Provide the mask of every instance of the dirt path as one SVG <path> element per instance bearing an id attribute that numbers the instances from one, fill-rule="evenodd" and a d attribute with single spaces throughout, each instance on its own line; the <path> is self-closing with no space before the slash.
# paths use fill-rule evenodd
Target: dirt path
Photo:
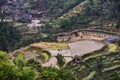
<path id="1" fill-rule="evenodd" d="M 42 65 L 43 66 L 45 67 L 50 66 L 58 67 L 57 64 L 57 59 L 54 57 L 53 56 L 50 60 Z M 73 59 L 70 57 L 65 57 L 66 63 L 67 63 Z"/>

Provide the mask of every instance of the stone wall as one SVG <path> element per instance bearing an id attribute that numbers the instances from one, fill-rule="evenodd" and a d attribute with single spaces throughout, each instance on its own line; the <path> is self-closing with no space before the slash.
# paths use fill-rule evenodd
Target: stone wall
<path id="1" fill-rule="evenodd" d="M 103 33 L 91 31 L 79 31 L 77 32 L 65 33 L 58 35 L 57 36 L 57 41 L 59 42 L 63 40 L 66 41 L 74 41 L 86 39 L 95 40 L 101 41 L 104 40 L 104 39 L 109 37 L 113 35 L 109 34 Z"/>

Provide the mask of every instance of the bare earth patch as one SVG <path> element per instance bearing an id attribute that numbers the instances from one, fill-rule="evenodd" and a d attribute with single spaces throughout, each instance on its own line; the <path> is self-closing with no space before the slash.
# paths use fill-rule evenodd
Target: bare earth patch
<path id="1" fill-rule="evenodd" d="M 45 67 L 50 66 L 58 67 L 57 64 L 57 59 L 54 57 L 52 57 L 49 61 L 43 64 L 42 66 L 47 66 Z M 66 62 L 67 63 L 73 59 L 74 58 L 68 57 L 64 57 Z"/>

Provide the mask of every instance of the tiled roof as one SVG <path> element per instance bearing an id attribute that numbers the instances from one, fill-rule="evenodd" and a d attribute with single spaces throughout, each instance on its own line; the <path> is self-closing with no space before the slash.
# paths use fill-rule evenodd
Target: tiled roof
<path id="1" fill-rule="evenodd" d="M 105 39 L 104 41 L 107 42 L 113 42 L 119 40 L 120 38 L 119 36 L 112 36 L 110 37 Z"/>

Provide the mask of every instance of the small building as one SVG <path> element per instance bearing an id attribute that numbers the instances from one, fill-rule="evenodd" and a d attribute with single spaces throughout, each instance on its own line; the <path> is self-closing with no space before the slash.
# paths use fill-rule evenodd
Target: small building
<path id="1" fill-rule="evenodd" d="M 6 5 L 0 8 L 3 10 L 4 14 L 9 15 L 13 15 L 14 13 L 14 11 L 8 6 Z"/>
<path id="2" fill-rule="evenodd" d="M 31 16 L 29 14 L 25 13 L 22 13 L 17 16 L 17 17 L 19 21 L 23 23 L 27 23 L 31 22 Z"/>
<path id="3" fill-rule="evenodd" d="M 106 42 L 112 43 L 118 41 L 120 38 L 119 36 L 112 36 L 103 40 Z"/>
<path id="4" fill-rule="evenodd" d="M 37 10 L 29 10 L 28 13 L 29 14 L 33 17 L 31 18 L 40 18 L 42 16 L 42 12 Z"/>
<path id="5" fill-rule="evenodd" d="M 30 23 L 26 25 L 30 28 L 32 28 L 37 27 L 35 28 L 42 26 L 42 22 L 41 24 L 40 20 L 32 20 L 31 23 Z"/>

